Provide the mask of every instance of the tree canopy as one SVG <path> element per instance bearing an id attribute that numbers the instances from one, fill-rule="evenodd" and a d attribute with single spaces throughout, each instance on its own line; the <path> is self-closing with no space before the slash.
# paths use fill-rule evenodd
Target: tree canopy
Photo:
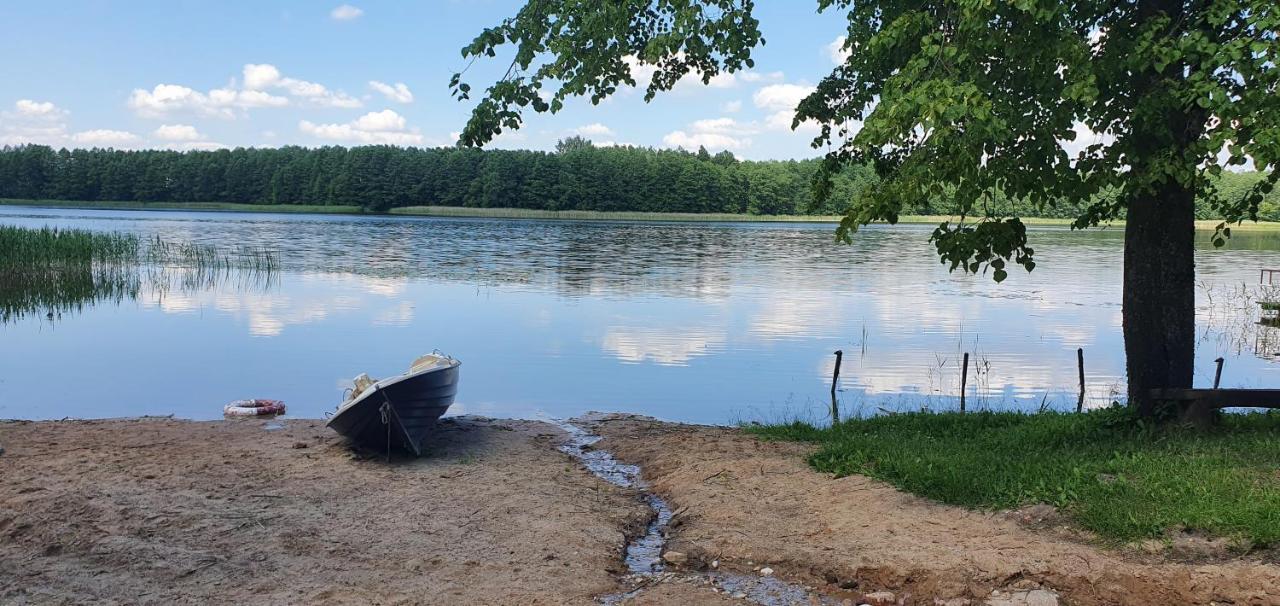
<path id="1" fill-rule="evenodd" d="M 1126 2 L 1035 0 L 997 1 L 951 0 L 818 0 L 819 11 L 840 12 L 847 22 L 846 57 L 797 108 L 794 125 L 810 119 L 822 127 L 813 146 L 829 148 L 815 188 L 820 199 L 831 196 L 829 178 L 851 164 L 875 166 L 881 184 L 852 204 L 838 235 L 846 240 L 857 227 L 877 220 L 892 221 L 924 199 L 951 198 L 960 213 L 978 220 L 941 225 L 933 236 L 943 260 L 972 271 L 990 263 L 1000 280 L 1007 260 L 1035 267 L 1023 226 L 993 202 L 1000 197 L 1024 200 L 1040 211 L 1062 203 L 1078 208 L 1077 228 L 1122 217 L 1131 200 L 1171 182 L 1194 192 L 1229 223 L 1258 218 L 1261 202 L 1280 176 L 1280 96 L 1276 96 L 1280 7 L 1270 0 L 1154 1 Z M 531 0 L 514 16 L 483 32 L 461 51 L 466 59 L 511 55 L 506 75 L 485 89 L 462 133 L 461 143 L 480 146 L 504 130 L 520 127 L 524 111 L 557 112 L 569 97 L 582 96 L 596 103 L 625 86 L 643 86 L 648 100 L 691 73 L 706 82 L 718 74 L 752 68 L 753 47 L 765 43 L 751 0 L 630 0 L 602 3 L 573 0 Z M 1223 192 L 1211 177 L 1252 160 L 1265 176 L 1246 191 Z M 1189 129 L 1158 128 L 1170 109 L 1188 108 L 1195 119 Z M 450 82 L 457 97 L 467 100 L 473 91 L 460 72 Z M 1062 143 L 1088 138 L 1073 155 Z"/>
<path id="2" fill-rule="evenodd" d="M 1204 198 L 1226 218 L 1214 240 L 1220 246 L 1230 234 L 1227 223 L 1257 218 L 1264 198 L 1280 177 L 1280 40 L 1280 2 L 1263 0 L 817 0 L 818 10 L 839 13 L 846 24 L 845 58 L 797 108 L 792 127 L 810 119 L 821 127 L 813 145 L 829 147 L 814 186 L 819 201 L 831 196 L 830 176 L 849 166 L 874 166 L 880 182 L 851 204 L 836 236 L 845 240 L 860 226 L 879 219 L 894 222 L 911 204 L 940 195 L 954 199 L 964 219 L 940 224 L 931 237 L 943 262 L 971 273 L 988 269 L 997 283 L 1007 277 L 1007 264 L 1036 267 L 1023 222 L 991 203 L 1002 195 L 1041 207 L 1064 203 L 1080 207 L 1074 227 L 1125 217 L 1123 301 L 1129 400 L 1145 418 L 1160 416 L 1170 407 L 1158 402 L 1164 389 L 1192 386 L 1195 344 L 1194 201 Z M 495 57 L 510 44 L 512 59 L 504 75 L 485 90 L 463 132 L 462 143 L 476 146 L 521 123 L 523 111 L 556 112 L 569 96 L 586 96 L 596 103 L 622 86 L 646 85 L 647 100 L 690 73 L 703 79 L 752 67 L 752 49 L 765 42 L 751 0 L 530 0 L 515 16 L 481 33 L 462 53 L 464 58 Z M 1252 162 L 1265 176 L 1246 191 L 1230 197 L 1214 186 L 1224 168 Z M 458 98 L 468 99 L 472 88 L 456 73 L 451 83 Z M 1090 138 L 1073 154 L 1063 147 L 1083 134 Z M 635 80 L 644 70 L 654 73 L 647 84 Z"/>
<path id="3" fill-rule="evenodd" d="M 0 147 L 0 199 L 54 199 L 87 202 L 219 202 L 264 204 L 357 205 L 373 211 L 419 205 L 564 210 L 711 213 L 744 213 L 758 215 L 841 214 L 879 182 L 871 167 L 855 166 L 832 177 L 834 192 L 820 203 L 809 186 L 821 168 L 820 161 L 742 161 L 726 150 L 715 154 L 627 147 L 598 147 L 580 136 L 561 140 L 556 152 L 462 148 L 413 149 L 384 146 L 303 148 L 295 147 L 182 152 L 163 150 L 55 150 L 46 146 Z M 1063 203 L 1037 210 L 1029 202 L 998 196 L 993 204 L 1004 212 L 1060 218 L 1076 217 L 1081 208 Z M 959 210 L 952 197 L 936 196 L 904 206 L 903 213 L 922 215 L 954 215 Z M 1225 173 L 1217 179 L 1217 190 L 1242 193 L 1263 178 L 1259 173 Z M 1280 221 L 1280 191 L 1274 191 L 1263 203 L 1261 217 Z M 1197 203 L 1198 218 L 1220 218 L 1204 199 Z"/>

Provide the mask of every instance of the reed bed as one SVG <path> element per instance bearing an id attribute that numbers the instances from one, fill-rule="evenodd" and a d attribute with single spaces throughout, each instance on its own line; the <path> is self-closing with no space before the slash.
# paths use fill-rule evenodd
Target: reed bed
<path id="1" fill-rule="evenodd" d="M 137 235 L 45 227 L 37 229 L 0 225 L 0 264 L 8 266 L 43 267 L 58 264 L 104 262 L 126 262 L 134 260 L 139 256 L 140 244 Z"/>
<path id="2" fill-rule="evenodd" d="M 280 259 L 277 253 L 264 247 L 240 246 L 229 252 L 225 252 L 210 244 L 168 241 L 157 235 L 149 240 L 141 259 L 144 264 L 164 266 L 193 267 L 208 270 L 244 269 L 253 271 L 274 272 L 280 270 Z"/>
<path id="3" fill-rule="evenodd" d="M 97 302 L 135 300 L 145 291 L 160 296 L 173 292 L 194 292 L 210 290 L 229 284 L 238 290 L 261 290 L 273 287 L 281 265 L 278 253 L 265 248 L 244 246 L 225 252 L 210 244 L 170 241 L 157 237 L 145 241 L 132 234 L 43 227 L 38 229 L 0 225 L 0 323 L 7 323 L 30 315 L 43 314 L 51 320 L 67 312 L 76 312 Z"/>

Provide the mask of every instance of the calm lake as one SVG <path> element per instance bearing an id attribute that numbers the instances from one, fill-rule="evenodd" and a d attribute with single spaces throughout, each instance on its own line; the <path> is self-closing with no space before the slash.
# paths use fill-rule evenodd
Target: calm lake
<path id="1" fill-rule="evenodd" d="M 1038 266 L 1030 275 L 1018 268 L 999 286 L 988 277 L 948 273 L 927 241 L 931 226 L 874 227 L 859 234 L 852 246 L 834 244 L 832 225 L 534 221 L 0 208 L 0 224 L 112 230 L 231 248 L 242 245 L 278 250 L 283 270 L 266 276 L 237 271 L 213 279 L 143 277 L 135 287 L 84 300 L 76 309 L 15 315 L 0 324 L 0 418 L 106 417 L 168 414 L 195 419 L 218 419 L 227 400 L 255 397 L 284 399 L 292 416 L 320 417 L 336 407 L 350 378 L 363 371 L 378 378 L 403 371 L 417 355 L 438 349 L 463 360 L 461 389 L 451 413 L 511 417 L 566 417 L 592 410 L 636 412 L 679 421 L 715 423 L 789 418 L 827 419 L 834 350 L 845 351 L 839 395 L 844 414 L 957 406 L 961 354 L 971 353 L 969 408 L 1075 408 L 1077 387 L 1076 347 L 1085 348 L 1088 406 L 1104 406 L 1124 393 L 1121 317 L 1121 229 L 1081 233 L 1049 228 L 1032 230 Z M 1280 387 L 1280 329 L 1258 325 L 1259 268 L 1280 266 L 1280 235 L 1238 233 L 1225 250 L 1201 244 L 1197 385 L 1212 385 L 1215 357 L 1226 358 L 1222 386 Z"/>

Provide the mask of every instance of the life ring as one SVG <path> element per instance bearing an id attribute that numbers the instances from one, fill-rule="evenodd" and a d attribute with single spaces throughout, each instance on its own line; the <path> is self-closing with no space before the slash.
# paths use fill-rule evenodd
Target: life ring
<path id="1" fill-rule="evenodd" d="M 279 400 L 259 399 L 249 399 L 245 400 L 237 400 L 227 404 L 224 408 L 224 414 L 230 416 L 248 416 L 271 415 L 283 414 L 285 411 L 285 406 L 283 402 Z"/>

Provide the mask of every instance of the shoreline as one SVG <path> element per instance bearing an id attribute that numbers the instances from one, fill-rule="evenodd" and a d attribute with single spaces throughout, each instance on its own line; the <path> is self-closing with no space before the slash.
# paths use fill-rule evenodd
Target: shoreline
<path id="1" fill-rule="evenodd" d="M 318 420 L 284 418 L 199 421 L 147 418 L 82 421 L 0 421 L 0 471 L 7 479 L 0 492 L 0 601 L 71 602 L 114 600 L 160 603 L 183 599 L 235 602 L 593 603 L 598 597 L 623 593 L 621 604 L 752 603 L 714 584 L 716 573 L 781 579 L 835 601 L 879 604 L 1032 604 L 1032 598 L 1072 604 L 1265 603 L 1280 601 L 1280 566 L 1263 555 L 1224 557 L 1188 546 L 1164 551 L 1100 547 L 1040 509 L 988 513 L 938 505 L 861 476 L 835 477 L 813 471 L 804 461 L 812 446 L 761 441 L 735 428 L 678 424 L 625 415 L 590 415 L 573 422 L 604 438 L 594 447 L 639 468 L 648 489 L 669 503 L 673 512 L 664 547 L 669 570 L 630 590 L 622 557 L 629 542 L 644 533 L 652 515 L 641 489 L 605 483 L 562 449 L 570 437 L 553 423 L 449 416 L 434 435 L 429 456 L 418 459 L 354 453 Z"/>
<path id="2" fill-rule="evenodd" d="M 0 199 L 0 207 L 22 207 L 44 209 L 230 212 L 277 214 L 299 214 L 384 217 L 484 218 L 493 219 L 638 222 L 651 223 L 765 223 L 838 224 L 841 216 L 803 215 L 761 215 L 706 213 L 665 213 L 622 211 L 560 211 L 502 208 L 482 208 L 435 206 L 413 206 L 393 208 L 385 212 L 370 212 L 358 206 L 335 206 L 280 204 L 252 204 L 203 202 L 181 203 L 159 202 L 85 202 L 50 200 L 24 200 Z M 939 215 L 903 215 L 897 225 L 933 225 L 946 221 L 955 221 L 958 217 Z M 1280 222 L 1247 222 L 1230 226 L 1233 231 L 1248 232 L 1280 232 Z M 1033 227 L 1069 227 L 1073 219 L 1022 217 L 1023 224 Z M 1194 227 L 1198 231 L 1213 232 L 1221 220 L 1197 220 Z M 1124 221 L 1117 221 L 1089 229 L 1115 229 L 1124 227 Z M 872 226 L 890 226 L 884 222 L 875 222 Z"/>

